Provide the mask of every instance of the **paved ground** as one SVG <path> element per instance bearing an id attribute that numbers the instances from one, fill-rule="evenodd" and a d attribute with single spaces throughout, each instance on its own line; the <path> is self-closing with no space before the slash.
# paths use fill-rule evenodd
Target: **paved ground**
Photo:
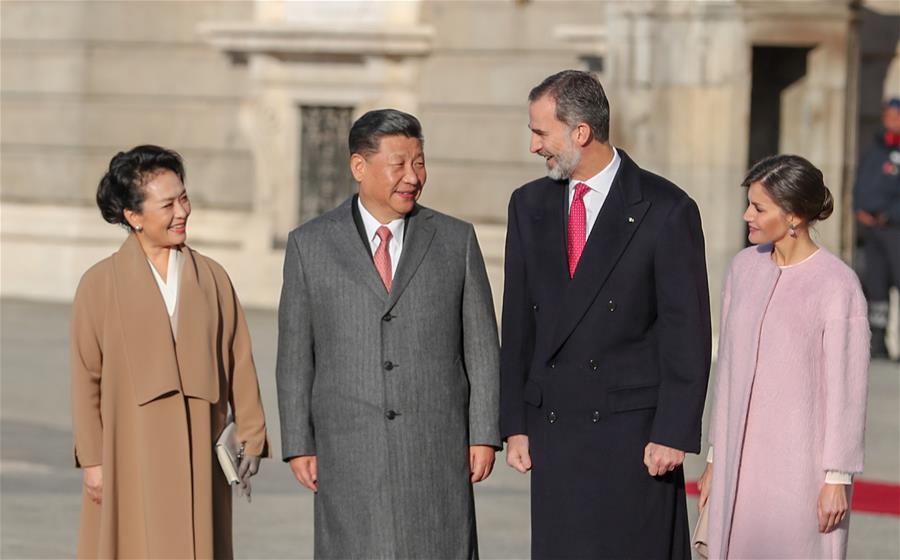
<path id="1" fill-rule="evenodd" d="M 80 491 L 80 474 L 72 465 L 68 395 L 67 332 L 69 306 L 4 300 L 0 302 L 0 471 L 0 558 L 68 558 L 74 556 Z M 294 482 L 285 464 L 269 460 L 255 479 L 254 503 L 235 502 L 235 551 L 240 558 L 295 558 L 312 556 L 312 498 Z M 480 547 L 482 558 L 528 558 L 529 506 L 527 479 L 500 464 L 490 479 L 476 488 Z M 900 484 L 900 367 L 882 361 L 871 368 L 866 468 L 866 478 Z M 900 558 L 900 517 L 854 514 L 850 542 L 850 558 Z M 278 432 L 274 380 L 275 316 L 271 311 L 248 313 L 266 408 L 277 453 Z M 702 470 L 702 460 L 691 455 L 687 467 L 688 478 L 696 478 Z"/>

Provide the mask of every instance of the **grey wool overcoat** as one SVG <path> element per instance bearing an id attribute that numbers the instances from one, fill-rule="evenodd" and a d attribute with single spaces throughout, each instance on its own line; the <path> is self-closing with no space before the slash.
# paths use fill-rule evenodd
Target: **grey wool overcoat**
<path id="1" fill-rule="evenodd" d="M 280 305 L 277 379 L 284 460 L 303 455 L 317 455 L 319 488 L 315 500 L 315 557 L 320 558 L 477 558 L 474 506 L 468 461 L 469 445 L 500 446 L 498 338 L 489 282 L 472 225 L 417 205 L 407 218 L 403 247 L 390 293 L 384 288 L 354 216 L 355 196 L 339 207 L 295 229 L 288 238 Z"/>

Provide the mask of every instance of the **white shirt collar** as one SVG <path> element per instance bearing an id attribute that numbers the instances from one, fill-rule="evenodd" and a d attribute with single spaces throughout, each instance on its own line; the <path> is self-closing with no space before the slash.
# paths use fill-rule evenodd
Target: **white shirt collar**
<path id="1" fill-rule="evenodd" d="M 609 193 L 613 181 L 620 165 L 621 159 L 615 147 L 612 147 L 613 151 L 613 157 L 606 167 L 594 176 L 586 180 L 581 180 L 569 179 L 569 193 L 574 192 L 575 186 L 579 183 L 584 183 L 592 190 L 600 193 L 605 197 Z"/>
<path id="2" fill-rule="evenodd" d="M 368 241 L 371 243 L 377 238 L 377 230 L 382 225 L 388 226 L 392 234 L 392 241 L 402 245 L 405 226 L 405 220 L 402 216 L 386 224 L 382 224 L 373 216 L 367 210 L 363 204 L 360 197 L 357 197 L 357 203 L 366 233 Z"/>

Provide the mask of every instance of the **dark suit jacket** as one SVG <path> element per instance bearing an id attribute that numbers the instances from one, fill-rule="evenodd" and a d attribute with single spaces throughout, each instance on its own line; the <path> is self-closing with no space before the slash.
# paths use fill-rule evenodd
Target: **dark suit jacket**
<path id="1" fill-rule="evenodd" d="M 641 169 L 620 149 L 621 166 L 589 236 L 574 278 L 568 278 L 566 243 L 567 183 L 543 178 L 517 189 L 510 201 L 506 253 L 501 360 L 501 431 L 504 438 L 516 434 L 529 434 L 534 470 L 532 474 L 533 552 L 535 557 L 674 556 L 688 554 L 681 469 L 659 480 L 649 476 L 642 462 L 643 447 L 650 441 L 690 452 L 698 452 L 711 352 L 709 302 L 703 237 L 698 209 L 693 200 L 671 182 Z M 640 502 L 632 517 L 628 515 L 628 503 Z"/>

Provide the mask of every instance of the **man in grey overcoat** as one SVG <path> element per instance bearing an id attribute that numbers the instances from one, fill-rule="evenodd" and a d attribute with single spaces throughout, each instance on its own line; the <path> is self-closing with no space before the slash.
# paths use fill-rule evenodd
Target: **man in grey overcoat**
<path id="1" fill-rule="evenodd" d="M 414 116 L 388 108 L 364 114 L 352 127 L 349 138 L 351 171 L 360 191 L 337 208 L 292 230 L 287 244 L 279 316 L 277 375 L 283 456 L 301 484 L 315 492 L 315 557 L 322 558 L 476 558 L 477 546 L 472 485 L 491 473 L 495 450 L 500 447 L 498 338 L 491 293 L 480 249 L 472 225 L 416 204 L 426 180 L 421 124 Z"/>

